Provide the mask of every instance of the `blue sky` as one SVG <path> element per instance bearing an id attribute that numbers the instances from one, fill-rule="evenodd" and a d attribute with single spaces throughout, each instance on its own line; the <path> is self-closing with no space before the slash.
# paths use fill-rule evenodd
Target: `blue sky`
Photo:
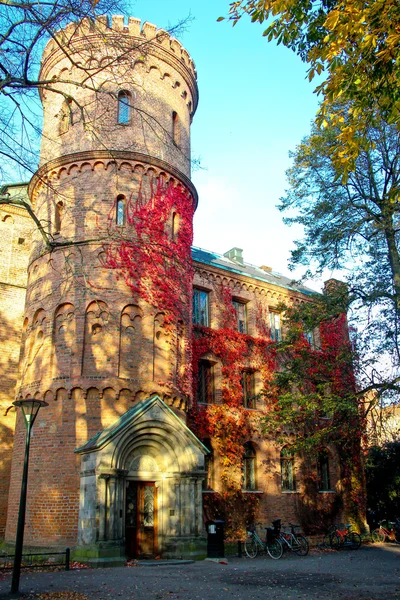
<path id="1" fill-rule="evenodd" d="M 180 39 L 190 53 L 197 67 L 200 98 L 199 106 L 192 125 L 192 155 L 201 159 L 201 169 L 192 173 L 192 179 L 199 193 L 199 205 L 195 217 L 195 245 L 222 253 L 234 246 L 242 247 L 245 261 L 258 265 L 265 264 L 280 272 L 288 273 L 287 264 L 292 241 L 302 231 L 283 225 L 281 213 L 275 208 L 286 187 L 285 171 L 290 164 L 288 155 L 310 130 L 310 124 L 318 107 L 318 100 L 313 91 L 315 85 L 306 79 L 306 66 L 288 49 L 266 41 L 261 35 L 263 28 L 245 19 L 233 28 L 228 21 L 217 23 L 217 17 L 227 15 L 229 0 L 205 0 L 201 2 L 173 0 L 132 0 L 128 13 L 165 29 L 191 14 L 192 21 Z"/>

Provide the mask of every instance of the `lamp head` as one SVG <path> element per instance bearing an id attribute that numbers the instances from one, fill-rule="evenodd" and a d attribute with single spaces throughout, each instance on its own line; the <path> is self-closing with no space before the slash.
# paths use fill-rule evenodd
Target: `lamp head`
<path id="1" fill-rule="evenodd" d="M 44 401 L 30 398 L 14 401 L 13 404 L 14 406 L 21 407 L 23 414 L 26 426 L 32 426 L 40 408 L 43 407 L 48 406 L 48 403 Z"/>

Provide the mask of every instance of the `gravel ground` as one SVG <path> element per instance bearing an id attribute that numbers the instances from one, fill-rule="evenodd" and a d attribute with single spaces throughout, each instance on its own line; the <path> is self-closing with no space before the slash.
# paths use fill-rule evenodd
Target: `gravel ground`
<path id="1" fill-rule="evenodd" d="M 400 546 L 383 544 L 374 546 L 365 546 L 356 551 L 313 551 L 305 558 L 286 554 L 278 562 L 262 556 L 255 559 L 237 558 L 228 559 L 228 564 L 203 561 L 190 564 L 159 564 L 150 567 L 140 562 L 137 566 L 109 569 L 88 569 L 54 572 L 34 572 L 22 573 L 20 587 L 24 600 L 106 600 L 123 598 L 127 600 L 174 600 L 181 599 L 198 600 L 265 599 L 269 596 L 275 600 L 324 600 L 336 598 L 343 600 L 400 600 Z M 0 599 L 9 598 L 11 576 L 7 575 L 0 583 Z"/>

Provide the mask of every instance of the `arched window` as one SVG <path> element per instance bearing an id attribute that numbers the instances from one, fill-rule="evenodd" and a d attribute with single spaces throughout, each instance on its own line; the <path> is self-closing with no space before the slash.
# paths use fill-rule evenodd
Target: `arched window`
<path id="1" fill-rule="evenodd" d="M 172 138 L 174 143 L 178 146 L 180 145 L 180 125 L 177 113 L 174 110 L 172 113 Z"/>
<path id="2" fill-rule="evenodd" d="M 116 225 L 119 226 L 124 226 L 126 221 L 126 205 L 125 196 L 121 195 L 120 194 L 117 198 L 116 203 Z"/>
<path id="3" fill-rule="evenodd" d="M 249 441 L 244 445 L 243 480 L 243 490 L 256 490 L 256 453 L 253 446 Z"/>
<path id="4" fill-rule="evenodd" d="M 172 213 L 171 224 L 171 237 L 172 241 L 176 241 L 177 239 L 179 227 L 179 215 L 175 212 Z"/>
<path id="5" fill-rule="evenodd" d="M 60 201 L 56 204 L 55 211 L 55 216 L 54 233 L 60 233 L 61 229 L 62 217 L 64 206 L 62 201 Z"/>
<path id="6" fill-rule="evenodd" d="M 331 491 L 330 479 L 329 456 L 327 449 L 323 449 L 323 450 L 319 452 L 318 457 L 317 467 L 318 475 L 318 487 L 319 491 Z"/>
<path id="7" fill-rule="evenodd" d="M 67 100 L 64 100 L 59 114 L 60 118 L 59 125 L 59 131 L 60 135 L 66 133 L 69 129 L 69 128 L 72 123 L 72 119 L 71 108 Z"/>
<path id="8" fill-rule="evenodd" d="M 206 477 L 203 482 L 203 490 L 212 490 L 214 482 L 214 453 L 209 439 L 205 439 L 203 443 L 210 452 L 205 457 L 205 465 Z"/>
<path id="9" fill-rule="evenodd" d="M 294 468 L 294 454 L 293 450 L 289 446 L 285 446 L 281 451 L 280 457 L 281 471 L 281 483 L 282 491 L 296 491 L 296 486 Z"/>
<path id="10" fill-rule="evenodd" d="M 124 91 L 118 92 L 118 124 L 128 124 L 130 120 L 130 115 L 131 97 L 129 93 Z"/>

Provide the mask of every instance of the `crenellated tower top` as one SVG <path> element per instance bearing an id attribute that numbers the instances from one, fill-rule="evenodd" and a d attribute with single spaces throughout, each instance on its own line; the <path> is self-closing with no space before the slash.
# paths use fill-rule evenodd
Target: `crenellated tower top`
<path id="1" fill-rule="evenodd" d="M 126 24 L 123 16 L 115 15 L 110 20 L 105 16 L 70 24 L 45 46 L 41 65 L 40 78 L 43 83 L 41 94 L 45 114 L 41 155 L 41 166 L 55 158 L 81 152 L 101 150 L 138 152 L 165 161 L 186 176 L 190 176 L 190 125 L 198 103 L 197 75 L 194 63 L 186 49 L 166 31 L 131 16 Z M 130 114 L 128 122 L 120 122 L 118 101 L 124 93 Z"/>

